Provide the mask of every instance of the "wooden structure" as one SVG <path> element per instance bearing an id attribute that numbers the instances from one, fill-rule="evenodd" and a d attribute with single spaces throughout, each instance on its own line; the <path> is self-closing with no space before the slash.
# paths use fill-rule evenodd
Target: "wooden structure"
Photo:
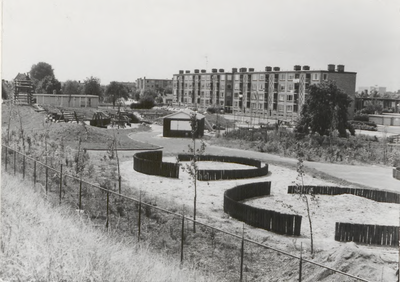
<path id="1" fill-rule="evenodd" d="M 42 105 L 50 105 L 60 107 L 75 107 L 73 108 L 82 107 L 88 107 L 97 108 L 99 104 L 99 97 L 95 95 L 75 94 L 33 94 L 33 96 L 36 100 L 37 104 Z"/>
<path id="2" fill-rule="evenodd" d="M 197 124 L 197 129 L 195 133 L 195 138 L 200 138 L 204 135 L 205 117 L 202 115 L 188 110 L 185 110 L 165 116 L 163 119 L 163 137 L 181 137 L 192 138 L 192 129 L 190 123 L 190 118 L 192 114 L 196 114 Z"/>
<path id="3" fill-rule="evenodd" d="M 14 102 L 17 104 L 26 104 L 30 105 L 33 104 L 33 95 L 32 97 L 34 90 L 33 83 L 28 74 L 20 73 L 18 73 L 14 80 Z"/>

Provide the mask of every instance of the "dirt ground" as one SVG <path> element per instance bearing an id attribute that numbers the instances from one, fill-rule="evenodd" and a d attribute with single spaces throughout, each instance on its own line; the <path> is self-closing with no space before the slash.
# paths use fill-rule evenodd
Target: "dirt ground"
<path id="1" fill-rule="evenodd" d="M 339 196 L 318 196 L 318 202 L 311 204 L 316 255 L 314 260 L 323 264 L 342 269 L 371 281 L 395 281 L 395 272 L 398 260 L 398 249 L 392 248 L 358 245 L 351 243 L 342 243 L 334 241 L 334 223 L 338 221 L 387 225 L 398 225 L 399 205 L 379 203 L 351 195 L 341 195 Z M 198 217 L 200 221 L 231 232 L 241 232 L 243 223 L 229 217 L 223 211 L 223 194 L 225 190 L 244 183 L 263 181 L 272 181 L 271 196 L 248 200 L 247 204 L 288 213 L 297 213 L 303 216 L 301 236 L 297 238 L 288 236 L 284 236 L 245 225 L 246 237 L 298 255 L 301 242 L 304 249 L 309 250 L 310 241 L 309 226 L 306 217 L 305 204 L 296 196 L 287 194 L 287 186 L 296 181 L 297 171 L 282 166 L 269 165 L 270 174 L 264 177 L 245 180 L 198 182 Z M 73 146 L 80 136 L 94 148 L 107 149 L 108 144 L 112 141 L 114 134 L 118 136 L 120 148 L 139 149 L 152 149 L 164 146 L 165 161 L 175 162 L 175 153 L 185 151 L 190 140 L 177 140 L 173 148 L 166 146 L 166 140 L 161 137 L 161 127 L 153 126 L 147 132 L 137 128 L 114 130 L 104 129 L 68 123 L 45 124 L 44 120 L 45 114 L 35 112 L 30 106 L 13 107 L 11 114 L 11 130 L 17 131 L 21 120 L 27 135 L 38 135 L 48 130 L 51 137 L 55 140 L 63 140 Z M 121 152 L 121 171 L 123 182 L 133 189 L 141 189 L 149 198 L 154 198 L 158 205 L 166 208 L 184 206 L 190 211 L 193 206 L 193 190 L 188 174 L 184 171 L 180 171 L 180 179 L 171 179 L 141 174 L 133 170 L 132 156 L 134 152 Z M 308 185 L 338 185 L 331 182 L 320 179 L 312 175 L 305 175 L 304 183 Z M 9 106 L 2 104 L 2 133 L 6 135 L 10 112 Z M 200 165 L 206 167 L 245 167 L 240 165 L 205 162 Z M 223 148 L 211 147 L 205 150 L 215 155 L 227 150 Z M 323 281 L 323 270 L 314 277 L 305 281 Z M 253 157 L 254 152 L 245 152 L 246 156 Z M 105 153 L 92 152 L 93 155 Z M 368 175 L 372 180 L 375 175 Z M 310 255 L 305 251 L 306 257 Z"/>

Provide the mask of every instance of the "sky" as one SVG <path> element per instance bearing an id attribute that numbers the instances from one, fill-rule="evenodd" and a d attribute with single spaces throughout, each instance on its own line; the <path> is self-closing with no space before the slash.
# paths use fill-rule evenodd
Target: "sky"
<path id="1" fill-rule="evenodd" d="M 268 66 L 277 66 L 284 70 L 293 70 L 293 65 L 309 65 L 311 69 L 326 70 L 328 64 L 345 65 L 345 71 L 357 72 L 357 87 L 377 85 L 387 87 L 388 92 L 400 90 L 400 0 L 177 0 L 2 0 L 2 52 L 1 56 L 2 78 L 10 81 L 20 72 L 29 72 L 33 64 L 44 61 L 53 67 L 56 78 L 61 81 L 72 80 L 82 81 L 91 76 L 99 78 L 104 85 L 112 81 L 135 81 L 138 77 L 169 79 L 180 70 L 185 70 L 223 68 L 228 72 L 233 68 L 247 67 L 262 71 Z"/>

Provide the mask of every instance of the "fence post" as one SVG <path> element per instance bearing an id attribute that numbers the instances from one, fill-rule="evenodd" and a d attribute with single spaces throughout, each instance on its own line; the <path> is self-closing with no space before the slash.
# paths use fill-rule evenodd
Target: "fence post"
<path id="1" fill-rule="evenodd" d="M 142 204 L 141 199 L 141 192 L 140 190 L 139 201 L 139 207 L 138 222 L 138 242 L 140 241 L 141 225 L 141 202 Z"/>
<path id="2" fill-rule="evenodd" d="M 9 148 L 5 147 L 5 154 L 6 152 L 5 157 L 5 171 L 7 171 L 8 156 L 8 149 Z"/>
<path id="3" fill-rule="evenodd" d="M 106 221 L 106 227 L 108 230 L 109 222 L 109 192 L 107 189 L 107 206 Z"/>
<path id="4" fill-rule="evenodd" d="M 16 173 L 16 151 L 13 151 L 13 158 L 14 172 L 14 176 Z"/>
<path id="5" fill-rule="evenodd" d="M 59 203 L 61 206 L 62 192 L 62 170 L 63 166 L 61 163 L 60 170 L 60 177 L 59 192 Z"/>
<path id="6" fill-rule="evenodd" d="M 45 185 L 46 195 L 48 191 L 48 168 L 46 165 L 45 174 Z"/>
<path id="7" fill-rule="evenodd" d="M 182 215 L 182 219 L 181 234 L 181 265 L 183 262 L 183 256 L 184 240 L 184 209 L 183 207 Z"/>
<path id="8" fill-rule="evenodd" d="M 36 169 L 37 163 L 35 159 L 34 164 L 34 185 L 36 185 L 36 176 L 37 178 L 36 173 Z"/>
<path id="9" fill-rule="evenodd" d="M 82 180 L 80 177 L 79 190 L 79 210 L 82 210 L 81 196 L 82 194 Z"/>
<path id="10" fill-rule="evenodd" d="M 25 155 L 23 155 L 23 179 L 25 179 L 25 169 L 26 159 Z"/>
<path id="11" fill-rule="evenodd" d="M 121 194 L 121 176 L 119 176 L 119 194 Z"/>
<path id="12" fill-rule="evenodd" d="M 301 282 L 302 280 L 302 242 L 301 244 L 300 254 L 299 267 L 299 280 L 297 281 Z"/>
<path id="13" fill-rule="evenodd" d="M 240 281 L 243 281 L 243 269 L 244 253 L 244 223 L 243 225 L 242 235 L 241 248 L 241 255 L 240 272 Z"/>

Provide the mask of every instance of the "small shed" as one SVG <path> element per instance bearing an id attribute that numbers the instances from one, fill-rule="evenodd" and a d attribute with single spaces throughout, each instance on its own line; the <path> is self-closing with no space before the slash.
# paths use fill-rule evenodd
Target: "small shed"
<path id="1" fill-rule="evenodd" d="M 189 110 L 184 110 L 168 115 L 163 118 L 163 137 L 183 137 L 192 138 L 191 130 L 192 131 L 190 123 L 190 118 L 192 114 L 196 114 L 197 124 L 197 130 L 195 134 L 195 138 L 199 138 L 203 137 L 204 133 L 205 116 L 194 112 Z"/>

